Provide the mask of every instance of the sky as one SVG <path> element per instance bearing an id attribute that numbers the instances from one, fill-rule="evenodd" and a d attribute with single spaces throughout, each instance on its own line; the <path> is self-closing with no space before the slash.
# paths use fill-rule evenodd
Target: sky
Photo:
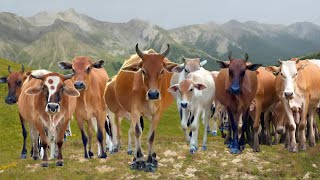
<path id="1" fill-rule="evenodd" d="M 73 7 L 78 12 L 85 14 L 99 20 L 114 22 L 126 22 L 134 18 L 142 19 L 161 26 L 165 28 L 171 28 L 193 24 L 198 24 L 210 22 L 223 23 L 233 19 L 243 22 L 248 21 L 257 21 L 262 23 L 275 24 L 289 24 L 295 22 L 308 21 L 320 24 L 320 15 L 319 10 L 320 4 L 320 0 L 156 0 L 68 0 L 0 0 L 0 12 L 11 12 L 23 16 L 31 16 L 42 11 L 63 11 Z"/>

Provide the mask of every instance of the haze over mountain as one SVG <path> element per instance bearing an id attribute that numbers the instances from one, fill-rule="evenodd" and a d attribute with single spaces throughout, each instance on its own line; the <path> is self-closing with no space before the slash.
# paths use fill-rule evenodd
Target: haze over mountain
<path id="1" fill-rule="evenodd" d="M 214 69 L 216 65 L 213 60 L 226 60 L 226 54 L 232 50 L 235 56 L 242 56 L 244 52 L 248 52 L 252 62 L 267 64 L 274 64 L 278 58 L 282 59 L 320 51 L 320 26 L 307 22 L 298 22 L 287 26 L 281 25 L 262 24 L 254 21 L 249 21 L 244 23 L 233 20 L 223 24 L 209 23 L 186 26 L 173 29 L 165 29 L 152 23 L 137 19 L 133 19 L 125 23 L 114 23 L 97 20 L 86 15 L 78 13 L 72 9 L 55 13 L 41 12 L 31 17 L 21 17 L 11 13 L 0 13 L 0 56 L 18 62 L 26 63 L 36 68 L 46 68 L 57 70 L 56 62 L 63 60 L 71 60 L 74 56 L 83 55 L 91 56 L 95 60 L 104 59 L 109 62 L 106 67 L 113 75 L 124 60 L 130 55 L 134 53 L 134 47 L 137 42 L 142 50 L 152 48 L 158 51 L 164 50 L 168 42 L 172 48 L 169 58 L 174 61 L 180 61 L 182 55 L 186 57 L 203 57 L 209 60 L 207 68 Z"/>

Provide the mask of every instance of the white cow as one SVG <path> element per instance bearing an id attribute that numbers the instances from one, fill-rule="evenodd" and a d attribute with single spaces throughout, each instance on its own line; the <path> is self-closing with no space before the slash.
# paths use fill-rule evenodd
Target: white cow
<path id="1" fill-rule="evenodd" d="M 207 63 L 207 60 L 202 60 L 198 58 L 192 59 L 183 57 L 183 64 L 180 65 L 173 68 L 172 72 L 174 72 L 174 74 L 171 79 L 170 85 L 172 86 L 173 85 L 178 84 L 182 81 L 186 79 L 189 73 L 193 72 L 198 70 Z M 185 116 L 187 117 L 189 115 L 189 111 L 187 109 L 181 108 L 181 99 L 177 93 L 176 92 L 172 92 L 172 95 L 175 97 L 177 105 L 178 110 L 180 114 L 180 120 L 182 120 L 182 117 Z M 185 137 L 188 144 L 190 141 L 190 137 L 186 130 L 184 130 Z"/>
<path id="2" fill-rule="evenodd" d="M 198 148 L 198 142 L 199 120 L 201 114 L 204 121 L 204 126 L 205 128 L 202 145 L 202 149 L 205 150 L 207 149 L 206 142 L 207 138 L 207 134 L 206 130 L 208 125 L 208 121 L 212 113 L 211 110 L 212 104 L 215 94 L 215 84 L 211 72 L 206 70 L 201 67 L 200 69 L 189 74 L 186 79 L 182 81 L 178 84 L 172 85 L 167 91 L 174 93 L 178 93 L 176 94 L 180 99 L 180 107 L 189 111 L 192 120 L 190 126 L 192 132 L 192 136 L 190 142 L 190 153 L 194 154 Z M 189 117 L 184 115 L 183 114 L 181 123 L 182 129 L 186 132 L 187 128 L 188 128 L 187 124 Z"/>

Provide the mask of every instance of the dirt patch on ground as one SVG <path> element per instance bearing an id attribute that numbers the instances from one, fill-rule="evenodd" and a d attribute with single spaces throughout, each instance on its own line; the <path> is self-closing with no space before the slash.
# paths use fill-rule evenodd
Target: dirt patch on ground
<path id="1" fill-rule="evenodd" d="M 96 170 L 101 173 L 111 172 L 115 170 L 117 168 L 110 167 L 106 165 L 101 165 L 103 166 L 99 166 L 95 167 Z"/>

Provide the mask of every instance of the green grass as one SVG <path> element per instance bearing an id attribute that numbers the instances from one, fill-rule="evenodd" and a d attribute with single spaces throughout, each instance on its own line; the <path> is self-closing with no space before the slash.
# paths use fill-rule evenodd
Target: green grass
<path id="1" fill-rule="evenodd" d="M 308 173 L 310 178 L 316 178 L 320 176 L 320 144 L 304 152 L 290 153 L 284 149 L 283 145 L 269 146 L 261 145 L 261 153 L 253 153 L 247 144 L 243 153 L 239 155 L 231 155 L 226 147 L 223 143 L 223 139 L 219 136 L 215 137 L 208 135 L 208 151 L 199 150 L 196 154 L 190 156 L 188 146 L 185 142 L 178 118 L 178 114 L 174 103 L 164 114 L 155 135 L 155 150 L 159 158 L 159 167 L 156 173 L 149 173 L 134 171 L 130 171 L 129 166 L 133 157 L 126 154 L 127 142 L 127 131 L 130 124 L 126 121 L 122 121 L 123 146 L 119 153 L 110 155 L 108 152 L 108 160 L 99 160 L 95 155 L 93 159 L 85 160 L 83 157 L 83 148 L 80 133 L 74 119 L 71 124 L 73 135 L 63 144 L 63 154 L 65 162 L 65 167 L 56 167 L 54 159 L 50 161 L 49 168 L 40 168 L 41 160 L 33 161 L 30 156 L 30 139 L 28 133 L 28 153 L 29 157 L 25 160 L 19 159 L 22 145 L 22 137 L 20 123 L 16 105 L 8 105 L 4 104 L 4 98 L 6 95 L 6 84 L 0 84 L 0 179 L 139 179 L 150 179 L 154 178 L 165 179 L 219 179 L 269 179 L 273 178 L 282 179 L 290 179 L 294 178 L 301 179 Z M 146 138 L 150 122 L 146 120 L 142 141 L 144 153 L 147 149 L 147 142 Z M 0 75 L 7 75 L 6 68 L 7 64 L 0 59 Z M 203 125 L 199 134 L 199 146 L 201 147 L 203 132 Z M 96 139 L 93 143 L 93 153 L 97 154 Z M 21 65 L 11 64 L 14 70 L 18 70 Z"/>

